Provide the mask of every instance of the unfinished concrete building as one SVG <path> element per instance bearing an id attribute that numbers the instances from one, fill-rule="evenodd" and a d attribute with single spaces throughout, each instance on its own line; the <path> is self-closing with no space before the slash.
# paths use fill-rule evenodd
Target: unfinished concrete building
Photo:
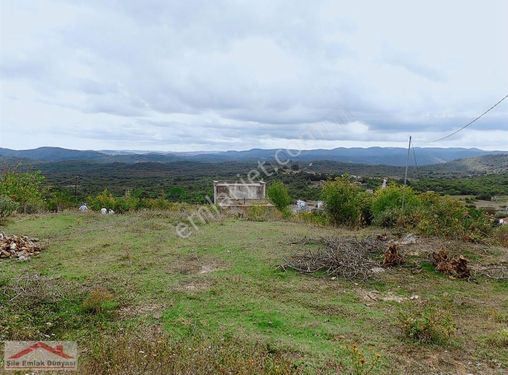
<path id="1" fill-rule="evenodd" d="M 264 182 L 241 183 L 237 182 L 224 182 L 214 181 L 214 203 L 224 208 L 229 207 L 242 207 L 256 205 L 269 205 L 266 199 L 266 183 Z"/>

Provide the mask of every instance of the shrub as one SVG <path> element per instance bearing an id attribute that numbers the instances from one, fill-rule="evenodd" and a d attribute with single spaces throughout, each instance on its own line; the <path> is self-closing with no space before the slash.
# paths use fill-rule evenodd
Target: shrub
<path id="1" fill-rule="evenodd" d="M 9 171 L 4 173 L 0 180 L 0 195 L 6 196 L 20 205 L 18 209 L 24 213 L 30 213 L 39 211 L 45 208 L 46 203 L 43 198 L 43 184 L 44 178 L 40 172 L 23 172 Z"/>
<path id="2" fill-rule="evenodd" d="M 427 192 L 420 195 L 422 202 L 422 217 L 418 225 L 418 229 L 424 234 L 442 237 L 460 237 L 467 240 L 477 241 L 488 235 L 492 230 L 489 219 L 483 211 L 475 209 L 468 209 L 462 201 L 448 196 L 442 196 L 436 193 Z"/>
<path id="3" fill-rule="evenodd" d="M 290 197 L 288 189 L 283 182 L 279 181 L 275 181 L 270 184 L 267 191 L 267 194 L 270 200 L 275 206 L 278 210 L 282 212 L 287 211 L 288 206 L 291 204 L 292 200 L 291 195 Z"/>
<path id="4" fill-rule="evenodd" d="M 90 208 L 94 210 L 100 210 L 101 208 L 114 209 L 116 204 L 116 200 L 114 196 L 110 193 L 108 189 L 105 189 L 105 190 L 96 196 L 94 197 L 89 196 L 87 199 Z"/>
<path id="5" fill-rule="evenodd" d="M 357 345 L 353 345 L 350 350 L 351 358 L 351 369 L 350 373 L 353 375 L 366 375 L 370 374 L 377 373 L 379 368 L 381 355 L 377 354 L 371 359 L 366 358 L 365 354 Z"/>
<path id="6" fill-rule="evenodd" d="M 48 210 L 56 212 L 66 209 L 75 208 L 79 203 L 73 194 L 66 190 L 62 189 L 52 189 L 47 196 L 47 200 Z"/>
<path id="7" fill-rule="evenodd" d="M 374 223 L 385 227 L 402 226 L 413 226 L 417 224 L 418 216 L 417 212 L 421 202 L 418 196 L 411 187 L 395 185 L 391 185 L 385 188 L 377 190 L 372 201 L 371 208 Z"/>
<path id="8" fill-rule="evenodd" d="M 441 344 L 446 342 L 454 333 L 456 329 L 454 322 L 450 315 L 444 312 L 438 310 L 434 307 L 428 304 L 414 306 L 410 305 L 400 311 L 398 318 L 399 326 L 406 337 L 421 343 Z"/>
<path id="9" fill-rule="evenodd" d="M 138 205 L 138 208 L 157 209 L 165 210 L 169 209 L 173 209 L 174 207 L 178 207 L 178 205 L 167 200 L 163 198 L 144 198 L 146 199 L 141 199 Z"/>
<path id="10" fill-rule="evenodd" d="M 348 176 L 343 176 L 327 182 L 323 185 L 322 198 L 325 204 L 325 209 L 332 223 L 336 225 L 344 224 L 353 227 L 357 227 L 364 224 L 369 221 L 370 213 L 369 209 L 370 203 L 368 195 L 361 190 L 359 186 L 350 181 Z"/>
<path id="11" fill-rule="evenodd" d="M 11 215 L 18 209 L 19 205 L 19 204 L 7 196 L 0 196 L 0 219 L 6 218 L 7 217 Z"/>

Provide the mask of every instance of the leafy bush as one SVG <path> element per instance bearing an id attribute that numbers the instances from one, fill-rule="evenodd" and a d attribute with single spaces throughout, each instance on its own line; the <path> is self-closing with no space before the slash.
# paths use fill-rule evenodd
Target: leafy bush
<path id="1" fill-rule="evenodd" d="M 355 183 L 351 182 L 348 176 L 343 176 L 327 182 L 323 185 L 322 198 L 325 204 L 325 209 L 332 223 L 338 225 L 344 224 L 353 227 L 357 227 L 368 222 L 370 217 L 370 197 L 364 192 Z"/>
<path id="2" fill-rule="evenodd" d="M 19 208 L 18 209 L 24 213 L 30 213 L 39 211 L 45 208 L 46 204 L 43 198 L 43 185 L 44 178 L 40 172 L 26 172 L 8 171 L 3 174 L 0 180 L 0 195 L 8 197 L 19 204 Z"/>
<path id="3" fill-rule="evenodd" d="M 88 204 L 91 209 L 96 210 L 100 210 L 101 208 L 114 209 L 116 204 L 116 200 L 114 196 L 107 190 L 109 189 L 105 189 L 105 190 L 96 196 L 95 197 L 89 196 L 87 199 Z"/>
<path id="4" fill-rule="evenodd" d="M 411 187 L 405 186 L 391 185 L 385 188 L 377 190 L 372 201 L 371 208 L 374 223 L 385 227 L 400 226 L 413 226 L 417 224 L 418 216 L 418 212 L 421 202 L 418 196 Z"/>
<path id="5" fill-rule="evenodd" d="M 288 206 L 291 204 L 292 200 L 291 195 L 290 197 L 288 189 L 283 182 L 277 180 L 271 183 L 267 190 L 267 194 L 270 200 L 275 206 L 278 210 L 282 212 L 287 211 Z"/>
<path id="6" fill-rule="evenodd" d="M 18 209 L 19 205 L 19 204 L 7 196 L 0 196 L 0 219 L 6 218 L 7 217 L 11 215 Z"/>
<path id="7" fill-rule="evenodd" d="M 449 314 L 438 310 L 430 304 L 424 304 L 422 305 L 409 305 L 400 312 L 398 318 L 399 326 L 404 334 L 409 338 L 418 342 L 423 343 L 441 344 L 446 342 L 455 333 L 456 328 L 452 318 Z"/>
<path id="8" fill-rule="evenodd" d="M 79 205 L 79 201 L 75 197 L 75 196 L 68 191 L 63 189 L 52 189 L 47 195 L 47 205 L 49 210 L 55 212 L 61 211 L 65 209 L 75 208 Z"/>
<path id="9" fill-rule="evenodd" d="M 177 204 L 169 201 L 163 198 L 144 198 L 146 199 L 141 199 L 139 203 L 138 208 L 154 209 L 158 209 L 165 210 L 174 208 Z"/>
<path id="10" fill-rule="evenodd" d="M 422 202 L 422 217 L 418 225 L 418 229 L 424 234 L 450 238 L 461 238 L 474 241 L 480 240 L 492 232 L 492 228 L 489 219 L 484 212 L 480 210 L 467 208 L 462 201 L 448 196 L 442 196 L 436 193 L 427 192 L 420 195 Z"/>

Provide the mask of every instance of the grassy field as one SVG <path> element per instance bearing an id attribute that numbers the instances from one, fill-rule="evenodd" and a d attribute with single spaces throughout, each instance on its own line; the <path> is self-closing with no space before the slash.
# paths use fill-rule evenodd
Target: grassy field
<path id="1" fill-rule="evenodd" d="M 508 248 L 420 238 L 417 243 L 406 247 L 407 266 L 386 270 L 368 281 L 332 279 L 323 275 L 305 275 L 276 269 L 289 256 L 305 251 L 309 245 L 298 243 L 297 239 L 353 235 L 364 236 L 380 233 L 380 229 L 366 229 L 354 232 L 344 229 L 316 227 L 308 224 L 280 221 L 259 222 L 227 219 L 201 226 L 190 239 L 181 239 L 175 233 L 173 217 L 162 212 L 141 212 L 125 215 L 105 216 L 73 213 L 19 216 L 0 227 L 1 232 L 39 237 L 46 249 L 28 262 L 0 259 L 0 339 L 63 339 L 78 340 L 82 373 L 230 373 L 318 373 L 360 373 L 373 363 L 372 373 L 401 374 L 502 374 L 508 371 L 508 339 L 503 334 L 508 325 L 508 283 L 479 276 L 470 281 L 452 279 L 436 272 L 428 260 L 429 253 L 441 246 L 465 255 L 473 266 L 508 260 Z M 448 342 L 424 344 L 409 339 L 399 327 L 398 314 L 426 303 L 450 314 L 456 329 Z M 147 350 L 159 367 L 138 367 L 146 360 Z M 129 355 L 125 348 L 146 348 Z"/>

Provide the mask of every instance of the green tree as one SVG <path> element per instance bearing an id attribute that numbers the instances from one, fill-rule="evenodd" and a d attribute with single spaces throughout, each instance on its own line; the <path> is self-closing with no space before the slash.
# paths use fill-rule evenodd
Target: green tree
<path id="1" fill-rule="evenodd" d="M 347 225 L 353 227 L 357 227 L 368 222 L 370 214 L 369 210 L 370 200 L 368 195 L 356 184 L 350 181 L 349 176 L 344 176 L 328 181 L 324 184 L 322 192 L 322 198 L 325 204 L 325 208 L 331 222 L 336 225 Z"/>
<path id="2" fill-rule="evenodd" d="M 25 213 L 35 212 L 45 208 L 46 204 L 43 198 L 43 186 L 44 178 L 39 171 L 33 172 L 27 172 L 7 171 L 2 176 L 0 180 L 0 195 L 6 196 L 19 204 L 19 210 Z"/>
<path id="3" fill-rule="evenodd" d="M 292 203 L 292 199 L 289 193 L 288 189 L 282 181 L 277 180 L 272 182 L 268 188 L 267 193 L 270 200 L 275 206 L 278 210 L 282 212 L 286 212 L 288 207 Z"/>
<path id="4" fill-rule="evenodd" d="M 383 189 L 377 190 L 371 204 L 371 208 L 374 224 L 390 227 L 396 225 L 415 225 L 418 208 L 422 205 L 418 196 L 411 187 L 392 184 Z"/>

